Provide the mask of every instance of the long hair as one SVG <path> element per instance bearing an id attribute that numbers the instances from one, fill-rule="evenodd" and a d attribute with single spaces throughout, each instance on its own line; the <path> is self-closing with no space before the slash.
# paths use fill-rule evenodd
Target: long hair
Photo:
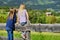
<path id="1" fill-rule="evenodd" d="M 9 11 L 8 19 L 10 17 L 12 20 L 13 16 L 10 15 L 14 15 L 14 11 L 12 10 Z M 10 16 L 11 16 L 11 17 Z"/>

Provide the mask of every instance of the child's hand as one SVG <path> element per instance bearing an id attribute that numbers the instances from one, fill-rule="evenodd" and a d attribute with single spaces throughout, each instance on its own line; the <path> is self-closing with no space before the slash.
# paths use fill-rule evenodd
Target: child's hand
<path id="1" fill-rule="evenodd" d="M 16 25 L 20 24 L 18 23 L 17 21 Z"/>

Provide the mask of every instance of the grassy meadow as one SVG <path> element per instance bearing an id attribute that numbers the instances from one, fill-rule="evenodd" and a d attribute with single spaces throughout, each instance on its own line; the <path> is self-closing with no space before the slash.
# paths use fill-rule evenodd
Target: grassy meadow
<path id="1" fill-rule="evenodd" d="M 31 32 L 31 40 L 60 40 L 60 33 L 58 33 L 46 32 L 38 33 L 40 32 Z M 21 33 L 16 31 L 14 33 L 14 38 L 20 38 L 21 37 Z M 8 37 L 7 36 L 7 32 L 5 31 L 1 31 L 0 29 L 0 36 Z"/>

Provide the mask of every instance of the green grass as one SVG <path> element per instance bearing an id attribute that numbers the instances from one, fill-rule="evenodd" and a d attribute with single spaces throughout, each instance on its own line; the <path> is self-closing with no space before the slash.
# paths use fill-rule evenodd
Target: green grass
<path id="1" fill-rule="evenodd" d="M 31 32 L 31 40 L 60 40 L 60 33 L 58 33 L 46 32 L 38 33 L 40 32 Z M 14 34 L 14 38 L 20 38 L 22 36 L 20 34 L 22 33 L 15 31 Z M 5 31 L 0 31 L 0 36 L 4 36 L 7 37 L 7 32 Z"/>

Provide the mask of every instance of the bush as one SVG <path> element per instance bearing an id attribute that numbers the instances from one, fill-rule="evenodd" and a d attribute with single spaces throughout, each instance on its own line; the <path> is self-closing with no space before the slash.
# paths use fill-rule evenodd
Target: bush
<path id="1" fill-rule="evenodd" d="M 52 24 L 56 23 L 56 17 L 54 16 L 46 16 L 46 23 L 48 24 Z"/>
<path id="2" fill-rule="evenodd" d="M 0 23 L 6 23 L 7 18 L 7 14 L 3 13 L 5 14 L 0 14 Z"/>
<path id="3" fill-rule="evenodd" d="M 60 23 L 60 17 L 58 18 L 57 19 L 56 23 Z"/>
<path id="4" fill-rule="evenodd" d="M 44 23 L 42 24 L 47 23 L 51 24 L 56 23 L 60 23 L 60 18 L 57 18 L 57 20 L 54 16 L 48 17 L 46 17 L 45 12 L 45 10 L 28 10 L 30 22 L 33 23 Z M 4 10 L 7 12 L 0 13 L 0 23 L 5 23 L 7 18 L 8 13 L 7 15 L 7 13 L 8 9 Z M 56 18 L 58 14 L 55 14 Z M 55 12 L 51 13 L 54 15 Z M 1 16 L 2 16 L 2 17 L 1 18 Z M 58 15 L 58 17 L 59 17 L 59 16 Z"/>
<path id="5" fill-rule="evenodd" d="M 45 23 L 45 13 L 40 11 L 41 10 L 30 10 L 29 13 L 29 18 L 32 24 L 33 23 Z"/>

